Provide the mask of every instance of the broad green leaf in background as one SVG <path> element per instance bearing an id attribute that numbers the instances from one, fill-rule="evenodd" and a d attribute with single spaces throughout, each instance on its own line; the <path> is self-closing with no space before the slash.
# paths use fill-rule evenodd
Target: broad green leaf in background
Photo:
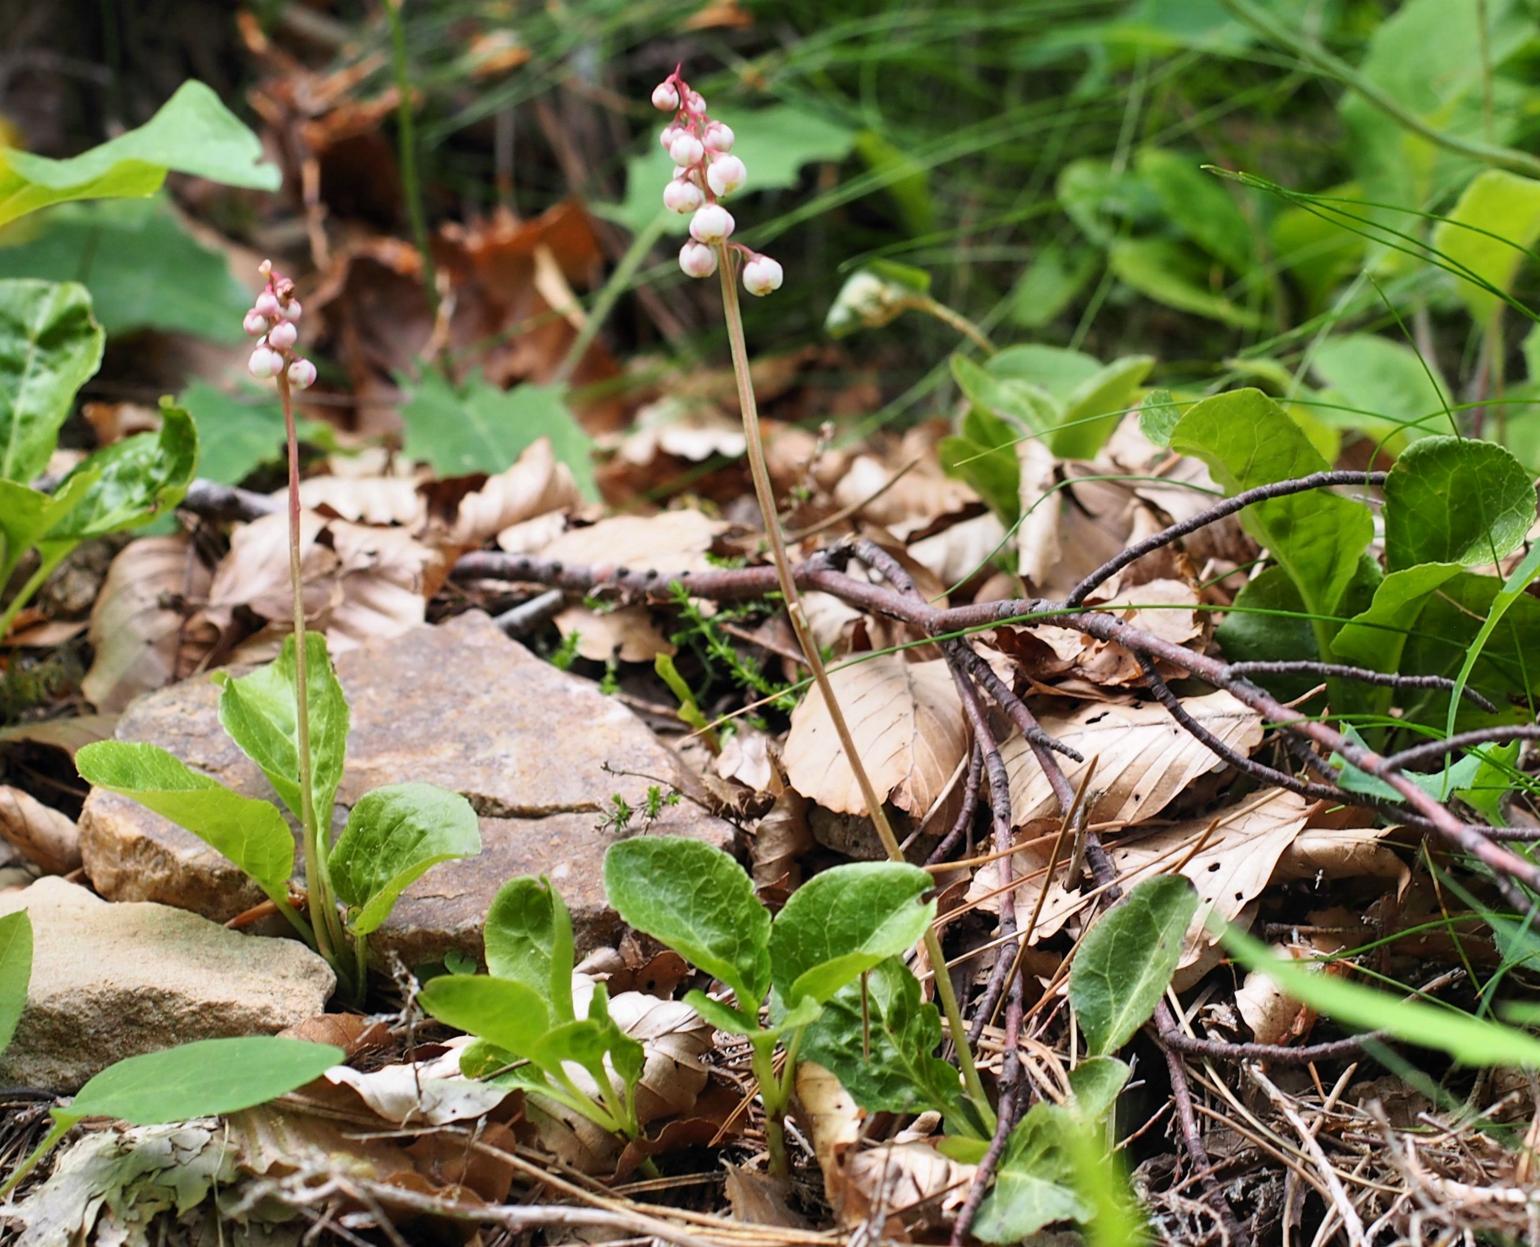
<path id="1" fill-rule="evenodd" d="M 1376 588 L 1372 602 L 1342 626 L 1332 639 L 1332 651 L 1342 660 L 1382 671 L 1398 672 L 1409 632 L 1414 626 L 1429 595 L 1463 570 L 1458 563 L 1424 563 L 1388 573 Z"/>
<path id="2" fill-rule="evenodd" d="M 1226 658 L 1231 661 L 1293 660 L 1313 652 L 1317 640 L 1297 587 L 1282 566 L 1269 566 L 1244 585 L 1214 634 Z M 1302 694 L 1318 682 L 1315 677 L 1285 675 L 1256 677 L 1259 684 L 1286 700 Z"/>
<path id="3" fill-rule="evenodd" d="M 1093 1211 L 1076 1189 L 1076 1159 L 1069 1145 L 1070 1134 L 1084 1126 L 1070 1109 L 1041 1101 L 1033 1106 L 1012 1131 L 999 1163 L 995 1184 L 980 1206 L 972 1230 L 981 1241 L 993 1243 L 1017 1243 L 1053 1222 L 1086 1220 Z"/>
<path id="4" fill-rule="evenodd" d="M 1448 217 L 1434 227 L 1431 244 L 1458 267 L 1466 268 L 1490 285 L 1509 294 L 1521 265 L 1528 257 L 1525 252 L 1540 238 L 1540 182 L 1500 169 L 1487 169 L 1477 175 L 1466 187 Z M 1498 296 L 1456 272 L 1457 290 L 1481 325 L 1501 302 Z"/>
<path id="5" fill-rule="evenodd" d="M 1261 313 L 1242 306 L 1210 286 L 1206 269 L 1182 244 L 1168 238 L 1120 239 L 1111 245 L 1108 254 L 1111 271 L 1127 285 L 1166 306 L 1217 321 L 1239 329 L 1257 330 L 1265 323 Z"/>
<path id="6" fill-rule="evenodd" d="M 433 979 L 423 985 L 418 999 L 424 1009 L 435 1018 L 468 1034 L 482 1038 L 519 1057 L 529 1058 L 552 1025 L 546 1000 L 526 984 L 496 977 L 475 975 L 445 975 Z"/>
<path id="7" fill-rule="evenodd" d="M 78 503 L 49 531 L 45 542 L 67 541 L 73 543 L 134 527 L 169 512 L 181 500 L 195 475 L 198 456 L 198 438 L 189 413 L 165 399 L 160 408 L 161 429 L 127 437 L 93 453 L 66 477 L 60 492 L 77 473 L 91 483 L 80 492 Z"/>
<path id="8" fill-rule="evenodd" d="M 1139 417 L 1140 429 L 1153 444 L 1162 448 L 1169 447 L 1171 434 L 1182 417 L 1193 404 L 1178 401 L 1169 389 L 1150 390 L 1139 404 Z"/>
<path id="9" fill-rule="evenodd" d="M 853 130 L 817 114 L 789 105 L 774 105 L 763 109 L 734 110 L 731 121 L 736 135 L 733 152 L 743 160 L 750 174 L 744 190 L 738 194 L 796 186 L 803 166 L 816 161 L 840 161 L 850 154 L 857 137 Z M 661 113 L 626 166 L 626 197 L 622 203 L 597 204 L 594 211 L 636 233 L 662 215 L 667 217 L 667 232 L 684 234 L 690 217 L 670 212 L 662 206 L 661 194 L 673 168 L 656 137 L 665 123 Z"/>
<path id="10" fill-rule="evenodd" d="M 298 817 L 303 817 L 299 780 L 297 721 L 294 692 L 296 648 L 292 634 L 284 638 L 278 659 L 239 678 L 219 671 L 212 676 L 222 687 L 218 710 L 222 726 L 240 748 L 263 770 L 281 800 Z M 344 770 L 349 718 L 347 700 L 333 669 L 323 632 L 306 632 L 306 667 L 314 809 L 323 835 L 330 829 L 334 796 Z"/>
<path id="11" fill-rule="evenodd" d="M 917 1113 L 931 1108 L 948 1115 L 958 1112 L 962 1100 L 958 1069 L 936 1055 L 941 1042 L 941 1021 L 935 1004 L 922 1003 L 919 982 L 900 958 L 885 959 L 862 978 L 843 987 L 829 999 L 819 1017 L 803 1032 L 799 1055 L 830 1070 L 861 1107 L 873 1112 Z"/>
<path id="12" fill-rule="evenodd" d="M 1222 927 L 1222 940 L 1232 955 L 1248 969 L 1265 975 L 1289 996 L 1341 1024 L 1364 1030 L 1381 1030 L 1401 1041 L 1442 1051 L 1461 1064 L 1472 1066 L 1540 1069 L 1540 1038 L 1499 1023 L 1438 1005 L 1408 999 L 1334 975 L 1324 974 L 1304 963 L 1277 958 L 1261 943 L 1231 925 Z"/>
<path id="13" fill-rule="evenodd" d="M 930 233 L 936 226 L 936 204 L 930 189 L 928 168 L 913 156 L 875 130 L 864 130 L 854 136 L 854 150 L 871 171 L 882 176 L 885 188 L 898 210 L 905 229 L 911 236 L 920 236 Z"/>
<path id="14" fill-rule="evenodd" d="M 940 439 L 937 448 L 939 462 L 946 473 L 970 486 L 1007 526 L 1014 524 L 1020 513 L 1020 467 L 1015 443 L 1027 434 L 1017 426 L 975 404 L 966 411 L 959 425 L 959 432 Z"/>
<path id="15" fill-rule="evenodd" d="M 935 912 L 935 902 L 920 899 L 935 884 L 930 875 L 918 867 L 892 862 L 865 862 L 838 866 L 818 874 L 797 888 L 775 919 L 769 937 L 772 982 L 783 1001 L 794 1006 L 805 996 L 821 1002 L 886 958 L 907 952 L 921 939 Z"/>
<path id="16" fill-rule="evenodd" d="M 1185 155 L 1157 148 L 1145 148 L 1138 153 L 1135 166 L 1138 174 L 1155 192 L 1169 222 L 1234 273 L 1246 275 L 1252 267 L 1255 249 L 1253 228 L 1237 205 L 1227 185 L 1201 169 L 1203 162 L 1197 155 Z"/>
<path id="17" fill-rule="evenodd" d="M 337 895 L 349 908 L 348 929 L 359 936 L 371 933 L 386 919 L 403 891 L 435 865 L 449 860 L 474 856 L 481 851 L 479 824 L 473 808 L 464 796 L 429 784 L 413 782 L 376 788 L 360 798 L 351 810 L 345 828 L 332 849 L 326 863 Z"/>
<path id="18" fill-rule="evenodd" d="M 1460 572 L 1428 596 L 1406 640 L 1401 666 L 1402 671 L 1441 675 L 1466 681 L 1500 704 L 1508 697 L 1521 704 L 1508 708 L 1502 717 L 1508 721 L 1527 721 L 1533 718 L 1522 705 L 1540 694 L 1540 666 L 1533 657 L 1540 648 L 1540 601 L 1517 587 L 1536 575 L 1539 546 L 1505 582 L 1497 577 Z M 1475 706 L 1439 689 L 1402 697 L 1406 720 L 1450 728 L 1472 726 L 1492 722 L 1491 717 Z"/>
<path id="19" fill-rule="evenodd" d="M 1373 523 L 1367 506 L 1327 491 L 1317 490 L 1259 502 L 1243 512 L 1243 523 L 1289 573 L 1308 612 L 1319 617 L 1332 617 L 1358 571 L 1360 556 L 1373 537 Z M 1244 389 L 1210 397 L 1191 408 L 1172 430 L 1171 449 L 1203 459 L 1228 494 L 1325 470 L 1327 464 L 1281 407 L 1257 389 Z M 1332 629 L 1320 618 L 1312 622 L 1319 651 L 1325 653 Z"/>
<path id="20" fill-rule="evenodd" d="M 1510 610 L 1518 608 L 1521 600 L 1525 603 L 1525 608 L 1533 617 L 1534 611 L 1527 589 L 1540 575 L 1540 543 L 1531 548 L 1513 569 L 1493 596 L 1484 616 L 1482 624 L 1465 653 L 1452 693 L 1445 725 L 1446 735 L 1455 732 L 1460 696 L 1493 636 Z M 1521 667 L 1526 696 L 1535 682 Z M 1510 633 L 1516 634 L 1519 629 L 1510 626 Z"/>
<path id="21" fill-rule="evenodd" d="M 1527 472 L 1510 453 L 1494 443 L 1451 436 L 1426 437 L 1407 449 L 1398 459 L 1386 478 L 1384 511 L 1386 566 L 1393 572 L 1424 563 L 1454 563 L 1473 567 L 1493 563 L 1519 547 L 1536 518 L 1536 490 Z"/>
<path id="22" fill-rule="evenodd" d="M 110 200 L 62 205 L 47 214 L 0 234 L 0 278 L 31 278 L 80 282 L 88 289 L 95 318 L 110 337 L 145 329 L 180 332 L 227 343 L 246 341 L 241 322 L 253 296 L 231 275 L 226 257 L 196 241 L 181 225 L 165 196 L 147 200 Z M 165 274 L 168 279 L 146 283 L 148 273 Z"/>
<path id="23" fill-rule="evenodd" d="M 278 808 L 267 801 L 246 797 L 191 769 L 168 751 L 152 744 L 112 741 L 91 743 L 77 751 L 75 762 L 80 775 L 93 785 L 127 796 L 194 834 L 247 873 L 269 897 L 287 906 L 287 892 L 295 861 L 295 839 Z"/>
<path id="24" fill-rule="evenodd" d="M 79 283 L 57 283 L 26 279 L 0 280 L 0 479 L 27 483 L 44 470 L 55 447 L 59 429 L 70 414 L 77 389 L 95 373 L 102 356 L 105 335 L 93 317 L 88 293 Z"/>
<path id="25" fill-rule="evenodd" d="M 554 1015 L 563 1021 L 574 1018 L 571 983 L 574 961 L 574 943 L 569 913 L 558 891 L 544 878 L 525 877 L 512 880 L 497 893 L 487 913 L 484 932 L 485 955 L 490 974 L 519 981 L 543 995 L 551 1004 Z"/>
<path id="26" fill-rule="evenodd" d="M 0 917 L 0 1054 L 8 1047 L 25 1008 L 32 969 L 34 943 L 32 925 L 25 909 Z"/>
<path id="27" fill-rule="evenodd" d="M 285 431 L 281 407 L 271 389 L 263 390 L 248 384 L 231 394 L 200 380 L 192 383 L 179 397 L 179 404 L 192 415 L 199 437 L 198 476 L 222 484 L 238 485 L 257 468 L 282 462 L 285 448 Z M 335 449 L 335 435 L 330 427 L 315 420 L 299 420 L 296 430 L 300 441 L 328 449 Z"/>
<path id="28" fill-rule="evenodd" d="M 1171 979 L 1182 951 L 1183 938 L 1197 908 L 1198 896 L 1187 878 L 1177 875 L 1149 879 L 1134 887 L 1127 896 L 1097 919 L 1085 938 L 1072 964 L 1069 989 L 1070 1000 L 1092 1056 L 1107 1055 L 1122 1047 L 1150 1017 Z"/>
<path id="29" fill-rule="evenodd" d="M 614 843 L 606 853 L 603 870 L 608 900 L 627 924 L 667 945 L 700 969 L 730 986 L 738 997 L 739 1009 L 754 1016 L 771 982 L 769 955 L 770 915 L 757 898 L 750 877 L 731 856 L 703 842 L 682 837 L 640 836 Z"/>
<path id="30" fill-rule="evenodd" d="M 1027 344 L 1003 349 L 990 358 L 983 367 L 987 375 L 998 380 L 1027 383 L 1050 396 L 1061 408 L 1067 406 L 1075 392 L 1098 374 L 1103 365 L 1094 356 L 1075 350 L 1039 344 Z"/>
<path id="31" fill-rule="evenodd" d="M 1150 356 L 1127 356 L 1114 361 L 1077 386 L 1067 399 L 1060 425 L 1049 439 L 1049 448 L 1060 458 L 1089 460 L 1095 456 L 1131 409 L 1140 386 L 1156 361 Z"/>
<path id="32" fill-rule="evenodd" d="M 1273 218 L 1270 229 L 1271 248 L 1280 263 L 1288 268 L 1307 295 L 1309 312 L 1323 311 L 1340 285 L 1363 267 L 1364 239 L 1303 206 L 1293 205 L 1285 208 Z M 1326 189 L 1322 194 L 1338 199 L 1356 199 L 1362 197 L 1357 184 L 1347 183 Z"/>
<path id="33" fill-rule="evenodd" d="M 1336 426 L 1355 429 L 1398 450 L 1405 441 L 1449 429 L 1450 397 L 1435 364 L 1426 364 L 1411 347 L 1383 336 L 1358 333 L 1329 337 L 1317 344 L 1310 355 L 1311 369 L 1327 388 L 1322 398 L 1355 410 L 1344 411 L 1324 405 L 1311 408 L 1317 419 Z"/>
<path id="34" fill-rule="evenodd" d="M 77 156 L 59 161 L 11 149 L 0 151 L 0 225 L 51 204 L 87 198 L 144 197 L 156 193 L 171 170 L 230 185 L 269 191 L 278 190 L 282 177 L 276 166 L 264 162 L 260 140 L 201 82 L 185 82 L 147 123 Z"/>
<path id="35" fill-rule="evenodd" d="M 1114 245 L 1124 225 L 1159 224 L 1162 212 L 1158 196 L 1145 180 L 1130 172 L 1113 170 L 1104 158 L 1082 158 L 1066 164 L 1058 175 L 1055 192 L 1061 208 L 1089 241 L 1104 249 Z"/>
<path id="36" fill-rule="evenodd" d="M 543 437 L 550 439 L 556 458 L 569 468 L 584 497 L 597 498 L 591 454 L 592 442 L 567 405 L 565 385 L 523 383 L 506 392 L 477 379 L 458 389 L 435 370 L 414 382 L 399 378 L 407 397 L 401 412 L 404 428 L 403 451 L 408 457 L 428 463 L 439 475 L 495 474 L 509 467 L 529 445 Z"/>
<path id="37" fill-rule="evenodd" d="M 1010 316 L 1013 323 L 1024 329 L 1039 329 L 1051 323 L 1070 306 L 1098 270 L 1101 262 L 1098 253 L 1089 246 L 1049 243 L 1040 249 L 1018 281 L 1012 296 Z"/>

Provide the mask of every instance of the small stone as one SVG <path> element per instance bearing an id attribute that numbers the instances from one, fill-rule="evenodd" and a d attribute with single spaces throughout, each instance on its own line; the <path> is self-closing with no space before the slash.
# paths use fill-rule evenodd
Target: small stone
<path id="1" fill-rule="evenodd" d="M 110 1064 L 127 1057 L 201 1039 L 276 1033 L 322 1011 L 335 986 L 335 975 L 327 963 L 297 940 L 241 934 L 184 910 L 153 903 L 109 904 L 80 886 L 48 876 L 25 889 L 0 896 L 0 915 L 27 909 L 34 933 L 34 957 L 27 1002 L 12 1043 L 0 1057 L 0 1082 L 70 1093 Z"/>
<path id="2" fill-rule="evenodd" d="M 600 864 L 610 842 L 638 831 L 598 830 L 614 793 L 639 808 L 649 786 L 688 783 L 676 758 L 629 709 L 585 680 L 563 673 L 507 637 L 483 612 L 469 612 L 439 626 L 426 626 L 370 642 L 335 659 L 350 704 L 351 722 L 347 764 L 333 817 L 334 832 L 341 830 L 348 808 L 367 791 L 384 784 L 418 780 L 465 794 L 479 814 L 484 851 L 474 859 L 439 864 L 412 885 L 369 943 L 378 962 L 393 952 L 410 967 L 438 959 L 451 950 L 478 957 L 485 914 L 498 888 L 517 874 L 546 874 L 563 893 L 581 952 L 615 938 L 622 925 L 605 900 Z M 153 900 L 190 909 L 222 922 L 263 900 L 261 892 L 229 862 L 189 833 L 120 795 L 94 789 L 80 817 L 84 869 L 99 893 L 115 900 Z M 265 778 L 224 733 L 217 716 L 218 688 L 205 676 L 139 698 L 118 721 L 118 739 L 152 741 L 245 795 L 274 798 Z M 734 829 L 687 800 L 664 809 L 652 832 L 693 836 L 730 850 Z"/>

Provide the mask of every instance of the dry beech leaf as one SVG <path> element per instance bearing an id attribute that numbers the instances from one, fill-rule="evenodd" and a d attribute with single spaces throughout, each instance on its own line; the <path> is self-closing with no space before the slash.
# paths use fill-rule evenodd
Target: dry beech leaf
<path id="1" fill-rule="evenodd" d="M 0 786 L 0 837 L 47 874 L 65 875 L 81 866 L 79 831 L 74 821 L 61 812 L 43 804 L 27 793 L 14 787 Z"/>
<path id="2" fill-rule="evenodd" d="M 101 711 L 119 711 L 140 693 L 159 689 L 191 674 L 208 653 L 213 639 L 207 628 L 194 628 L 173 602 L 204 599 L 212 578 L 184 535 L 143 538 L 123 548 L 113 560 L 92 610 L 89 637 L 95 653 L 92 665 L 82 682 L 82 692 Z"/>
<path id="3" fill-rule="evenodd" d="M 117 714 L 95 714 L 14 724 L 0 728 L 0 745 L 27 744 L 58 750 L 66 754 L 72 763 L 76 753 L 84 745 L 113 737 L 118 719 Z"/>
<path id="4" fill-rule="evenodd" d="M 449 539 L 451 545 L 466 547 L 478 547 L 487 540 L 536 517 L 563 511 L 579 505 L 580 497 L 569 468 L 556 460 L 549 438 L 542 437 L 525 449 L 512 466 L 493 476 L 459 501 Z M 561 531 L 558 526 L 551 535 Z"/>
<path id="5" fill-rule="evenodd" d="M 751 877 L 758 889 L 777 887 L 788 891 L 801 881 L 801 857 L 815 846 L 808 818 L 807 800 L 789 785 L 776 798 L 774 804 L 753 829 L 750 852 Z"/>
<path id="6" fill-rule="evenodd" d="M 1040 438 L 1028 437 L 1018 441 L 1016 448 L 1020 472 L 1018 492 L 1021 518 L 1017 529 L 1018 573 L 1032 586 L 1040 587 L 1050 582 L 1053 571 L 1062 561 L 1061 522 L 1061 499 L 1057 488 L 1057 459 Z"/>
<path id="7" fill-rule="evenodd" d="M 908 553 L 913 560 L 933 573 L 943 585 L 950 586 L 968 581 L 982 570 L 988 570 L 995 555 L 1006 543 L 1006 530 L 995 513 L 987 511 L 979 515 L 952 523 L 939 531 L 913 541 L 908 547 Z M 991 595 L 995 598 L 1017 596 L 1012 592 Z M 992 600 L 980 593 L 975 600 Z"/>
<path id="8" fill-rule="evenodd" d="M 495 1109 L 511 1092 L 494 1084 L 464 1077 L 460 1072 L 461 1050 L 471 1041 L 463 1036 L 447 1042 L 446 1051 L 426 1061 L 389 1065 L 365 1074 L 344 1064 L 327 1070 L 324 1077 L 334 1085 L 350 1087 L 371 1110 L 396 1126 L 440 1125 L 480 1117 Z"/>
<path id="9" fill-rule="evenodd" d="M 673 654 L 677 649 L 667 638 L 654 620 L 648 607 L 641 605 L 623 606 L 608 610 L 597 611 L 578 603 L 565 607 L 551 619 L 564 638 L 576 634 L 576 653 L 583 658 L 601 662 L 616 658 L 625 662 L 650 662 L 659 654 Z"/>
<path id="10" fill-rule="evenodd" d="M 886 654 L 864 659 L 830 672 L 830 681 L 862 760 L 879 795 L 914 817 L 925 814 L 948 790 L 967 751 L 970 739 L 959 697 L 945 660 L 909 664 L 900 654 Z M 793 713 L 782 757 L 789 781 L 803 796 L 836 813 L 857 814 L 865 812 L 865 803 L 820 691 L 815 687 Z"/>
<path id="11" fill-rule="evenodd" d="M 1317 1017 L 1314 1011 L 1280 991 L 1275 981 L 1264 973 L 1250 971 L 1235 996 L 1235 1008 L 1250 1030 L 1256 1043 L 1283 1044 L 1307 1034 Z M 1304 961 L 1339 952 L 1345 945 L 1340 938 L 1315 936 L 1309 943 L 1277 943 L 1270 948 L 1272 954 L 1289 960 Z"/>
<path id="12" fill-rule="evenodd" d="M 328 511 L 340 518 L 355 523 L 406 527 L 415 530 L 421 527 L 427 516 L 427 506 L 414 478 L 390 476 L 355 477 L 330 475 L 312 477 L 301 482 L 300 490 L 302 506 L 317 511 Z M 280 501 L 286 501 L 287 493 L 280 491 L 271 496 Z"/>
<path id="13" fill-rule="evenodd" d="M 1080 752 L 1087 761 L 1077 764 L 1065 758 L 1061 764 L 1073 788 L 1093 759 L 1096 763 L 1089 820 L 1095 823 L 1134 823 L 1154 816 L 1197 777 L 1225 763 L 1179 726 L 1158 703 L 1088 704 L 1071 713 L 1039 716 L 1044 731 Z M 1023 738 L 1018 733 L 1005 742 L 1001 750 L 1010 778 L 1014 824 L 1021 825 L 1057 817 L 1057 801 L 1048 780 Z M 1180 700 L 1189 714 L 1237 753 L 1248 756 L 1260 743 L 1263 735 L 1261 717 L 1223 690 Z"/>
<path id="14" fill-rule="evenodd" d="M 1403 897 L 1411 882 L 1411 872 L 1404 860 L 1383 841 L 1396 829 L 1392 828 L 1357 827 L 1337 828 L 1314 827 L 1307 830 L 1292 843 L 1278 864 L 1274 877 L 1279 880 L 1298 879 L 1361 877 L 1376 877 L 1395 881 L 1397 898 Z"/>
<path id="15" fill-rule="evenodd" d="M 1145 677 L 1139 661 L 1130 650 L 1114 641 L 1104 641 L 1065 627 L 1047 625 L 1034 628 L 1029 634 L 1050 647 L 1071 679 L 1059 681 L 1060 691 L 1088 695 L 1103 689 L 1145 684 Z M 1205 626 L 1198 593 L 1188 583 L 1172 579 L 1155 579 L 1124 588 L 1116 602 L 1098 603 L 1098 609 L 1119 617 L 1126 623 L 1176 645 L 1187 645 L 1203 634 Z"/>
<path id="16" fill-rule="evenodd" d="M 789 1180 L 725 1162 L 724 1192 L 735 1220 L 751 1224 L 779 1226 L 796 1229 L 808 1229 L 810 1223 L 791 1207 L 793 1192 Z"/>

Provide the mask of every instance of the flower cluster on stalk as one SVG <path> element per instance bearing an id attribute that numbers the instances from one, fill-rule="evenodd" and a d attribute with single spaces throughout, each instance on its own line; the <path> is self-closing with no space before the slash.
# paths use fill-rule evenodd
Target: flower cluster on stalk
<path id="1" fill-rule="evenodd" d="M 248 371 L 259 380 L 273 380 L 286 371 L 287 381 L 294 389 L 306 389 L 315 381 L 317 375 L 314 363 L 294 353 L 302 307 L 294 295 L 294 286 L 291 280 L 274 273 L 271 261 L 265 260 L 259 269 L 267 284 L 243 319 L 244 331 L 258 340 L 248 362 Z"/>
<path id="2" fill-rule="evenodd" d="M 743 187 L 748 173 L 742 159 L 732 153 L 735 135 L 728 125 L 709 116 L 705 99 L 687 84 L 677 67 L 652 93 L 651 102 L 661 111 L 674 113 L 673 121 L 660 133 L 660 142 L 675 166 L 674 176 L 663 192 L 663 203 L 674 212 L 691 215 L 690 228 L 691 239 L 682 246 L 679 257 L 680 268 L 689 276 L 705 279 L 718 269 L 719 253 L 743 255 L 742 278 L 746 291 L 759 297 L 770 293 L 781 286 L 784 272 L 778 261 L 729 240 L 736 225 L 730 212 L 718 201 Z"/>

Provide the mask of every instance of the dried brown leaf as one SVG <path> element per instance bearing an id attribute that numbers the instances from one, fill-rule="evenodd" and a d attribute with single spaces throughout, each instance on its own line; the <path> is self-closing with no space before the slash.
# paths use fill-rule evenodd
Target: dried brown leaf
<path id="1" fill-rule="evenodd" d="M 47 874 L 66 874 L 81 867 L 79 832 L 74 821 L 61 812 L 43 804 L 26 792 L 10 786 L 0 786 L 0 837 Z"/>
<path id="2" fill-rule="evenodd" d="M 459 501 L 449 539 L 450 545 L 475 547 L 511 528 L 535 517 L 576 507 L 580 500 L 570 469 L 556 460 L 549 439 L 542 437 L 525 449 L 513 465 L 492 477 Z"/>

